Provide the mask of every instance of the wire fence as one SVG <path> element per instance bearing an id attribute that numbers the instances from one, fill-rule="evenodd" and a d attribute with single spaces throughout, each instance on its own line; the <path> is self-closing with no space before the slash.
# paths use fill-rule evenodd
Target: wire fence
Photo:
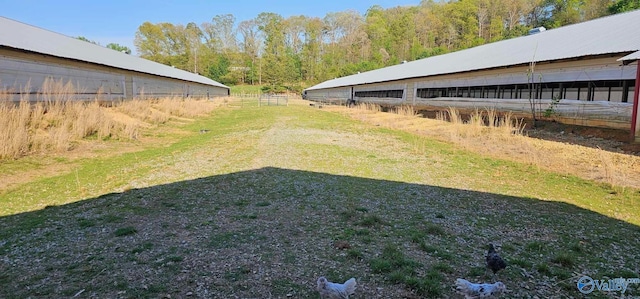
<path id="1" fill-rule="evenodd" d="M 259 106 L 278 106 L 282 105 L 284 106 L 288 106 L 289 98 L 289 96 L 285 95 L 262 94 L 259 98 Z"/>
<path id="2" fill-rule="evenodd" d="M 247 106 L 256 105 L 260 107 L 263 106 L 288 106 L 291 95 L 273 94 L 247 93 L 232 93 L 231 96 L 232 97 L 240 100 L 241 106 L 245 107 Z"/>
<path id="3" fill-rule="evenodd" d="M 231 93 L 231 97 L 233 97 L 243 99 L 258 99 L 263 94 L 259 93 Z"/>

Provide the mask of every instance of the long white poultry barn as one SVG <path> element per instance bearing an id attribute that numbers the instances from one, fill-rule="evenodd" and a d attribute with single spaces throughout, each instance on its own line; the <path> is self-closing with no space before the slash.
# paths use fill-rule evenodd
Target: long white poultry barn
<path id="1" fill-rule="evenodd" d="M 26 100 L 33 101 L 40 100 L 48 94 L 67 93 L 67 98 L 82 100 L 91 100 L 96 99 L 104 101 L 138 98 L 183 97 L 212 97 L 229 95 L 229 87 L 203 76 L 178 69 L 43 29 L 6 18 L 0 16 L 0 97 L 11 101 Z"/>
<path id="2" fill-rule="evenodd" d="M 638 103 L 640 70 L 637 63 L 640 58 L 640 34 L 634 33 L 640 26 L 640 10 L 637 10 L 502 41 L 483 45 L 447 54 L 436 56 L 326 81 L 305 90 L 302 96 L 309 100 L 345 103 L 349 101 L 373 103 L 388 107 L 411 104 L 417 110 L 435 110 L 456 107 L 462 109 L 494 109 L 500 111 L 510 111 L 524 116 L 531 115 L 531 103 L 535 104 L 542 117 L 552 118 L 564 123 L 629 130 L 633 141 L 640 142 L 640 124 Z"/>

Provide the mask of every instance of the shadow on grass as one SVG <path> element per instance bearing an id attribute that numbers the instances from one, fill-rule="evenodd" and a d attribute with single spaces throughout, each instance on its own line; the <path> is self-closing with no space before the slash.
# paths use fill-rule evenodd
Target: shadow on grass
<path id="1" fill-rule="evenodd" d="M 580 275 L 589 275 L 595 279 L 638 277 L 640 261 L 637 250 L 640 246 L 640 229 L 636 226 L 567 204 L 464 190 L 275 168 L 253 170 L 113 193 L 62 206 L 0 218 L 0 298 L 48 297 L 155 298 L 165 296 L 203 298 L 262 298 L 273 297 L 316 298 L 315 281 L 321 275 L 340 282 L 355 276 L 359 284 L 355 298 L 444 297 L 454 294 L 453 283 L 458 276 L 473 281 L 490 281 L 483 264 L 487 244 L 492 241 L 510 265 L 496 277 L 507 285 L 509 297 L 520 297 L 532 294 L 542 297 L 565 295 L 580 296 L 575 284 Z M 630 285 L 625 295 L 639 295 L 639 286 Z M 596 290 L 593 295 L 606 295 Z"/>

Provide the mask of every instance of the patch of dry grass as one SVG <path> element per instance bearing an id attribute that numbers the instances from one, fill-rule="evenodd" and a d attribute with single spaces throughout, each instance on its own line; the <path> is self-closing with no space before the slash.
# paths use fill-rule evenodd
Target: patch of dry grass
<path id="1" fill-rule="evenodd" d="M 36 102 L 29 102 L 25 97 L 17 103 L 9 100 L 11 96 L 5 91 L 0 94 L 0 160 L 13 159 L 49 151 L 68 151 L 74 148 L 79 141 L 88 139 L 103 140 L 109 139 L 136 140 L 140 137 L 142 129 L 165 123 L 173 119 L 183 120 L 208 114 L 216 108 L 227 103 L 228 99 L 222 99 L 214 101 L 181 98 L 177 97 L 157 99 L 137 99 L 113 103 L 109 107 L 101 105 L 99 101 L 75 101 L 72 95 L 78 92 L 70 82 L 46 80 Z"/>
<path id="2" fill-rule="evenodd" d="M 359 103 L 359 104 L 355 106 L 355 109 L 362 111 L 376 112 L 380 112 L 381 110 L 380 106 L 375 104 L 367 103 Z"/>
<path id="3" fill-rule="evenodd" d="M 514 118 L 511 114 L 499 115 L 493 110 L 475 111 L 466 120 L 457 109 L 452 108 L 437 114 L 436 119 L 430 119 L 393 110 L 389 113 L 381 112 L 377 105 L 363 104 L 354 109 L 338 106 L 329 108 L 359 120 L 381 126 L 410 132 L 435 138 L 442 141 L 453 143 L 469 150 L 493 157 L 526 163 L 538 168 L 576 176 L 608 184 L 616 188 L 634 187 L 640 189 L 640 157 L 601 149 L 572 144 L 537 139 L 526 136 L 523 120 Z"/>

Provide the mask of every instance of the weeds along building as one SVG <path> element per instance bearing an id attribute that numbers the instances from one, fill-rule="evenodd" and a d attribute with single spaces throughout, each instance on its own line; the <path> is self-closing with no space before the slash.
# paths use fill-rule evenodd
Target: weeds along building
<path id="1" fill-rule="evenodd" d="M 228 96 L 229 87 L 205 77 L 80 40 L 2 17 L 0 17 L 0 81 L 0 97 L 16 101 L 21 99 L 38 100 L 52 93 L 65 93 L 69 99 L 90 100 L 97 99 L 103 101 L 137 98 L 151 98 L 172 96 L 185 97 L 205 97 Z"/>
<path id="2" fill-rule="evenodd" d="M 553 119 L 564 123 L 629 130 L 636 141 L 640 141 L 640 121 L 638 117 L 638 91 L 640 35 L 633 33 L 640 25 L 640 11 L 633 11 L 555 29 L 541 30 L 534 34 L 479 46 L 455 52 L 414 61 L 326 81 L 305 90 L 302 95 L 309 100 L 343 102 L 350 100 L 379 104 L 383 106 L 412 105 L 418 110 L 438 110 L 454 107 L 461 109 L 495 109 L 499 111 L 511 111 L 524 117 L 532 115 L 531 103 L 541 118 Z"/>

